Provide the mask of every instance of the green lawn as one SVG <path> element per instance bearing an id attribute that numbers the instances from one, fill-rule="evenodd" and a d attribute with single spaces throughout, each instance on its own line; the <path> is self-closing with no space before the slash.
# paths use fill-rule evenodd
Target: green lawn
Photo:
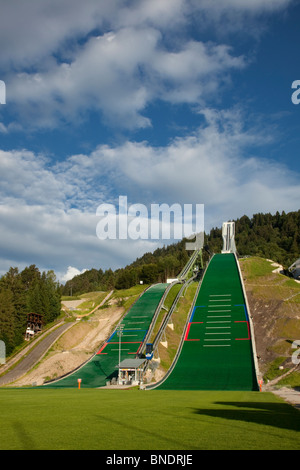
<path id="1" fill-rule="evenodd" d="M 0 389 L 0 427 L 1 431 L 0 450 L 18 449 L 23 450 L 49 449 L 54 450 L 92 449 L 115 450 L 200 450 L 236 449 L 249 450 L 260 449 L 275 450 L 300 449 L 300 412 L 272 394 L 262 392 L 176 391 L 144 391 L 136 389 L 126 390 L 70 389 Z"/>

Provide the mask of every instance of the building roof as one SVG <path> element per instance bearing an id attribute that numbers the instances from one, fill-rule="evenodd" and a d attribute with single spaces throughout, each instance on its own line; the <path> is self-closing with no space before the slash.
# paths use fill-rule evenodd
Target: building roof
<path id="1" fill-rule="evenodd" d="M 293 263 L 291 267 L 300 267 L 300 258 L 298 259 Z"/>
<path id="2" fill-rule="evenodd" d="M 143 359 L 126 359 L 122 361 L 121 362 L 118 366 L 118 368 L 125 369 L 135 369 L 141 366 L 146 360 L 145 358 Z"/>
<path id="3" fill-rule="evenodd" d="M 294 278 L 299 278 L 300 276 L 300 259 L 299 257 L 289 268 L 289 270 L 292 274 Z"/>

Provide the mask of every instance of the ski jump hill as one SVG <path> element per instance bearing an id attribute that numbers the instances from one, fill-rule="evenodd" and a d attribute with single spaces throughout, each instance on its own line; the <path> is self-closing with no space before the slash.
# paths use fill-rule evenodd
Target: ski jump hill
<path id="1" fill-rule="evenodd" d="M 258 391 L 258 371 L 256 359 L 255 344 L 245 291 L 237 258 L 234 237 L 234 222 L 225 222 L 223 226 L 223 237 L 224 243 L 222 253 L 213 255 L 198 286 L 196 294 L 176 356 L 169 370 L 163 379 L 156 383 L 142 386 L 147 390 L 157 389 L 164 390 L 225 390 Z M 79 368 L 65 376 L 44 384 L 42 387 L 55 388 L 74 388 L 78 386 L 78 379 L 81 379 L 82 387 L 91 388 L 103 387 L 114 378 L 118 378 L 118 365 L 120 361 L 120 350 L 122 354 L 122 359 L 134 359 L 143 353 L 147 339 L 156 320 L 165 298 L 173 284 L 159 283 L 147 288 L 125 315 L 110 337 L 93 357 Z M 186 282 L 188 274 L 196 261 L 199 251 L 195 251 L 175 282 Z"/>
<path id="2" fill-rule="evenodd" d="M 213 256 L 206 270 L 193 307 L 188 320 L 179 351 L 169 371 L 163 380 L 155 384 L 146 386 L 146 390 L 156 389 L 163 390 L 227 390 L 258 391 L 258 387 L 256 369 L 254 345 L 251 323 L 248 312 L 246 297 L 238 264 L 235 253 L 222 253 Z"/>
<path id="3" fill-rule="evenodd" d="M 121 342 L 122 358 L 134 358 L 141 351 L 150 326 L 155 314 L 160 307 L 164 298 L 172 284 L 160 283 L 152 286 L 143 293 L 132 306 L 128 312 L 121 321 L 122 329 L 121 341 L 118 335 L 119 331 L 118 325 L 113 333 L 100 349 L 89 361 L 73 372 L 64 377 L 51 382 L 46 383 L 41 387 L 54 388 L 76 388 L 78 385 L 78 379 L 81 379 L 81 386 L 84 388 L 95 388 L 105 386 L 107 382 L 118 375 L 119 352 L 119 346 Z"/>

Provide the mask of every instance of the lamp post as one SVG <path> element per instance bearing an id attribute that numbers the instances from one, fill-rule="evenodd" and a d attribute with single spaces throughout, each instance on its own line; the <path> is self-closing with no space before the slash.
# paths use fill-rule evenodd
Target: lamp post
<path id="1" fill-rule="evenodd" d="M 124 327 L 123 323 L 118 326 L 118 331 L 117 333 L 119 337 L 119 360 L 118 377 L 118 384 L 120 384 L 120 372 L 121 354 L 121 338 L 123 333 Z"/>

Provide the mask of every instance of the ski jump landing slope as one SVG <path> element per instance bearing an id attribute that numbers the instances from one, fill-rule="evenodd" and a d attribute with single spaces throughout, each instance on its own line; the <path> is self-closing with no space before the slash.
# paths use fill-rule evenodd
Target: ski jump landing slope
<path id="1" fill-rule="evenodd" d="M 124 327 L 121 339 L 121 361 L 127 358 L 134 358 L 139 351 L 142 345 L 154 315 L 169 284 L 160 283 L 152 286 L 144 292 L 138 300 L 132 306 L 121 322 Z M 105 386 L 107 381 L 113 377 L 117 377 L 118 373 L 117 366 L 119 362 L 119 339 L 117 327 L 114 332 L 97 353 L 93 356 L 91 360 L 81 367 L 72 373 L 56 381 L 43 385 L 43 387 L 52 388 L 74 388 L 78 387 L 78 379 L 81 379 L 81 387 L 86 388 L 95 388 Z"/>
<path id="2" fill-rule="evenodd" d="M 153 387 L 147 387 L 148 390 L 152 388 L 173 390 L 238 390 L 257 391 L 258 389 L 250 325 L 245 297 L 235 254 L 214 254 L 206 271 L 188 324 L 185 331 L 181 352 L 175 365 L 165 380 Z"/>

